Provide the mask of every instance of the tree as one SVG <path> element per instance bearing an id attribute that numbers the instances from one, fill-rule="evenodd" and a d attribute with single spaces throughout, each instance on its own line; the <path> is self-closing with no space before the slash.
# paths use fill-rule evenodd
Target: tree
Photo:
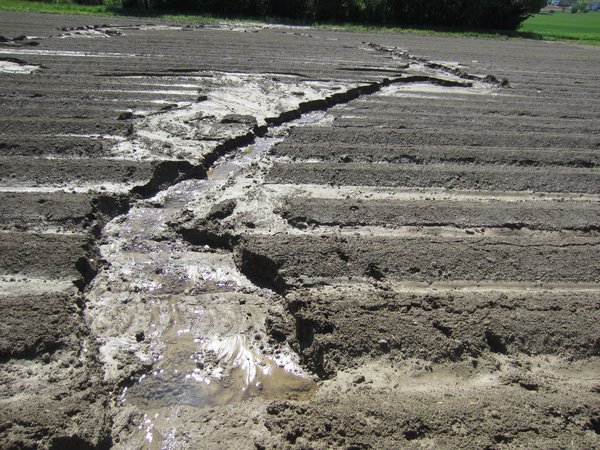
<path id="1" fill-rule="evenodd" d="M 537 12 L 546 4 L 546 0 L 284 0 L 123 0 L 124 7 L 151 8 L 162 10 L 176 10 L 188 12 L 199 12 L 219 15 L 250 16 L 271 16 L 312 21 L 344 21 L 360 23 L 457 27 L 468 28 L 516 29 L 521 22 L 531 14 Z"/>

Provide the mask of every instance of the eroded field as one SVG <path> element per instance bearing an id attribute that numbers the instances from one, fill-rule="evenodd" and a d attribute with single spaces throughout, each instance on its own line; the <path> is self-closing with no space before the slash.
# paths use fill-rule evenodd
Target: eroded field
<path id="1" fill-rule="evenodd" d="M 3 13 L 0 49 L 0 216 L 0 406 L 0 448 L 503 448 L 594 448 L 600 445 L 600 268 L 599 75 L 600 54 L 597 48 L 524 41 L 497 41 L 345 32 L 283 27 L 149 25 L 141 21 Z"/>

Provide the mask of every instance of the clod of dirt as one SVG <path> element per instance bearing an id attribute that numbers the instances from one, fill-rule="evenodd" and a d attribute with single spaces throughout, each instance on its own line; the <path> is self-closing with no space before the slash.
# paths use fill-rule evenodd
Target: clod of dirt
<path id="1" fill-rule="evenodd" d="M 252 128 L 258 125 L 256 118 L 254 116 L 242 114 L 226 114 L 221 118 L 221 123 L 226 124 L 240 124 L 248 126 Z"/>
<path id="2" fill-rule="evenodd" d="M 133 118 L 134 116 L 133 112 L 129 111 L 121 113 L 118 117 L 117 120 L 129 120 Z"/>
<path id="3" fill-rule="evenodd" d="M 212 207 L 207 216 L 207 220 L 213 220 L 217 219 L 220 220 L 230 216 L 233 212 L 237 204 L 236 200 L 228 200 L 217 204 Z"/>
<path id="4" fill-rule="evenodd" d="M 352 383 L 355 384 L 360 384 L 364 382 L 365 382 L 366 379 L 364 375 L 360 374 L 353 376 Z"/>
<path id="5" fill-rule="evenodd" d="M 524 389 L 531 391 L 538 391 L 541 386 L 541 378 L 533 374 L 521 371 L 522 370 L 509 370 L 500 377 L 500 382 L 506 384 L 511 384 L 519 386 Z"/>
<path id="6" fill-rule="evenodd" d="M 280 314 L 274 311 L 272 311 L 266 319 L 265 322 L 265 327 L 268 334 L 272 338 L 277 342 L 281 343 L 286 341 L 289 335 L 293 334 L 293 330 L 288 321 Z"/>
<path id="7" fill-rule="evenodd" d="M 600 414 L 596 413 L 588 418 L 588 419 L 584 425 L 584 429 L 587 429 L 592 431 L 599 435 L 600 435 Z"/>
<path id="8" fill-rule="evenodd" d="M 227 205 L 216 205 L 216 209 L 213 213 L 209 213 L 209 216 L 214 213 L 213 218 L 193 219 L 189 222 L 172 224 L 174 230 L 184 238 L 188 242 L 194 245 L 207 246 L 217 248 L 231 249 L 238 238 L 234 236 L 230 225 L 224 224 L 220 221 L 224 219 L 234 210 L 235 206 L 234 204 L 229 213 Z"/>

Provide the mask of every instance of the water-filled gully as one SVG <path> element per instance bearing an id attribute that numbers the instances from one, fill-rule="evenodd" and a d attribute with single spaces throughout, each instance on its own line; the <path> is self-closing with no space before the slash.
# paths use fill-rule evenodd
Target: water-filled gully
<path id="1" fill-rule="evenodd" d="M 106 228 L 111 244 L 102 248 L 103 256 L 111 261 L 111 270 L 104 274 L 107 293 L 99 295 L 107 300 L 97 302 L 95 308 L 107 305 L 120 295 L 122 305 L 110 306 L 139 343 L 149 343 L 147 352 L 138 351 L 140 359 L 150 361 L 151 371 L 139 377 L 134 384 L 123 390 L 118 401 L 123 406 L 132 405 L 146 414 L 140 426 L 150 447 L 166 440 L 165 432 L 172 409 L 180 406 L 215 407 L 259 396 L 269 399 L 305 400 L 315 393 L 317 385 L 313 378 L 298 365 L 294 354 L 289 348 L 271 347 L 264 330 L 264 320 L 276 301 L 273 294 L 258 292 L 236 268 L 231 254 L 206 248 L 201 251 L 191 251 L 180 239 L 163 239 L 169 221 L 193 198 L 208 194 L 230 180 L 263 155 L 276 143 L 284 139 L 291 127 L 313 124 L 325 118 L 325 112 L 305 114 L 298 120 L 271 129 L 265 137 L 257 138 L 253 144 L 217 162 L 206 179 L 185 181 L 132 208 L 127 215 L 119 218 Z M 121 351 L 133 351 L 131 346 L 123 345 Z M 104 354 L 109 354 L 111 346 L 106 344 Z"/>
<path id="2" fill-rule="evenodd" d="M 100 246 L 102 257 L 110 262 L 110 267 L 97 276 L 88 297 L 88 320 L 95 334 L 102 338 L 100 351 L 105 367 L 106 379 L 117 381 L 127 379 L 131 373 L 144 373 L 131 385 L 122 391 L 118 401 L 123 410 L 144 414 L 141 422 L 135 420 L 144 436 L 147 448 L 168 448 L 170 436 L 179 422 L 177 417 L 181 408 L 214 408 L 252 398 L 305 400 L 315 394 L 317 385 L 313 376 L 305 372 L 298 363 L 298 356 L 285 344 L 270 344 L 264 322 L 272 313 L 285 314 L 276 293 L 254 286 L 237 268 L 231 251 L 192 246 L 173 232 L 170 223 L 177 223 L 186 209 L 197 202 L 203 205 L 213 205 L 231 185 L 242 190 L 251 186 L 252 180 L 246 178 L 249 166 L 254 166 L 273 145 L 285 139 L 292 127 L 307 125 L 325 125 L 332 117 L 322 111 L 304 114 L 298 119 L 279 126 L 272 126 L 264 137 L 217 160 L 204 179 L 183 181 L 138 204 L 125 215 L 117 218 L 106 226 L 104 244 Z M 389 86 L 384 92 L 393 95 L 404 95 L 402 87 Z"/>

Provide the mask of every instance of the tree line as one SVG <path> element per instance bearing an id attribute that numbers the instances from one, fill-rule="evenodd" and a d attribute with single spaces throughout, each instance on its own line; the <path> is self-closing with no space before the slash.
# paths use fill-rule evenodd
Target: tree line
<path id="1" fill-rule="evenodd" d="M 494 29 L 515 29 L 529 15 L 538 11 L 546 4 L 546 0 L 75 0 L 84 3 L 118 3 L 120 7 L 127 9 L 145 9 L 163 11 L 190 13 L 201 13 L 219 16 L 240 17 L 276 17 L 306 22 L 344 22 L 366 24 L 427 26 Z"/>

